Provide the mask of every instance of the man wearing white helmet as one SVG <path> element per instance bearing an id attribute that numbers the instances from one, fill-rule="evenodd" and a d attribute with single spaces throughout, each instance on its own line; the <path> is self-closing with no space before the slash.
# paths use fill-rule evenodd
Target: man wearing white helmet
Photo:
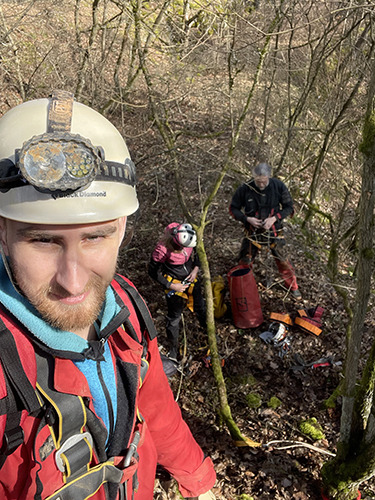
<path id="1" fill-rule="evenodd" d="M 176 365 L 179 353 L 179 325 L 183 311 L 187 304 L 195 313 L 202 327 L 206 327 L 206 312 L 205 303 L 201 291 L 200 281 L 198 276 L 199 268 L 199 260 L 197 254 L 193 251 L 196 244 L 196 234 L 191 225 L 185 223 L 181 224 L 173 222 L 166 227 L 162 238 L 157 244 L 152 253 L 148 269 L 149 275 L 165 289 L 167 306 L 166 331 L 169 347 L 168 356 Z"/>
<path id="2" fill-rule="evenodd" d="M 126 218 L 138 209 L 135 185 L 135 170 L 124 141 L 115 127 L 96 111 L 74 101 L 71 93 L 59 91 L 53 93 L 50 99 L 39 99 L 24 103 L 11 110 L 0 119 L 0 230 L 2 261 L 0 268 L 0 464 L 0 498 L 67 500 L 134 498 L 140 500 L 152 500 L 156 466 L 159 462 L 177 479 L 181 493 L 187 498 L 210 498 L 215 476 L 211 459 L 205 458 L 182 418 L 163 371 L 156 341 L 156 333 L 146 305 L 130 281 L 115 274 L 118 252 L 126 229 Z"/>

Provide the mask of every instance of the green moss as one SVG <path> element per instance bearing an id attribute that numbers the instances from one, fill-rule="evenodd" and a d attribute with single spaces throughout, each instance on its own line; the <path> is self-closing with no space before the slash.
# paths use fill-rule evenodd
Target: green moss
<path id="1" fill-rule="evenodd" d="M 336 400 L 337 398 L 334 394 L 327 399 L 325 400 L 323 404 L 324 408 L 329 409 L 335 409 L 336 407 Z"/>
<path id="2" fill-rule="evenodd" d="M 242 494 L 238 496 L 237 495 L 236 500 L 253 500 L 255 499 L 251 496 L 246 494 Z"/>
<path id="3" fill-rule="evenodd" d="M 249 374 L 245 374 L 236 376 L 227 379 L 228 383 L 232 385 L 240 385 L 245 386 L 247 385 L 252 387 L 253 386 L 257 384 L 257 381 L 253 375 Z"/>
<path id="4" fill-rule="evenodd" d="M 316 255 L 312 253 L 311 253 L 308 251 L 307 250 L 304 254 L 305 258 L 308 259 L 315 261 L 316 259 Z"/>
<path id="5" fill-rule="evenodd" d="M 247 403 L 250 408 L 258 408 L 261 406 L 262 402 L 262 400 L 259 394 L 253 393 L 249 393 L 246 397 L 246 399 Z"/>
<path id="6" fill-rule="evenodd" d="M 372 113 L 366 117 L 364 125 L 362 137 L 362 141 L 359 146 L 360 152 L 366 155 L 370 155 L 374 143 L 375 137 L 375 113 Z"/>
<path id="7" fill-rule="evenodd" d="M 320 440 L 325 438 L 321 425 L 318 423 L 316 418 L 312 417 L 312 418 L 302 421 L 299 424 L 299 429 L 302 433 L 311 438 L 315 441 Z"/>
<path id="8" fill-rule="evenodd" d="M 280 399 L 275 396 L 272 396 L 268 402 L 267 405 L 269 408 L 277 409 L 276 408 L 280 407 L 282 403 Z"/>
<path id="9" fill-rule="evenodd" d="M 371 248 L 366 248 L 362 250 L 362 254 L 363 258 L 370 260 L 373 260 L 374 256 L 374 250 Z"/>

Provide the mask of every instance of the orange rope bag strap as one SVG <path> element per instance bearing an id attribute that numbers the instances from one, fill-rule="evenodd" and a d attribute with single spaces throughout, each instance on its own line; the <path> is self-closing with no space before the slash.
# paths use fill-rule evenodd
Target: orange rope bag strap
<path id="1" fill-rule="evenodd" d="M 288 313 L 279 313 L 271 312 L 270 315 L 270 319 L 286 324 L 286 325 L 293 326 L 293 321 L 291 317 Z"/>
<path id="2" fill-rule="evenodd" d="M 321 324 L 320 319 L 323 313 L 324 309 L 318 306 L 314 311 L 313 316 L 314 317 L 310 317 L 305 310 L 298 310 L 298 315 L 295 319 L 295 324 L 299 326 L 304 330 L 318 337 L 322 332 L 322 328 L 321 330 L 320 325 Z M 317 316 L 314 314 L 317 313 Z"/>

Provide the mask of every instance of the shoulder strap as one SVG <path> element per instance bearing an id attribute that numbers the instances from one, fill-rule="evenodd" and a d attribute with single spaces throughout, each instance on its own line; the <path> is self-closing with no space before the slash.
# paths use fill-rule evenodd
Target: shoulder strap
<path id="1" fill-rule="evenodd" d="M 54 359 L 36 354 L 38 374 L 37 389 L 45 402 L 47 407 L 54 411 L 54 416 L 48 423 L 56 450 L 55 461 L 59 470 L 65 474 L 65 481 L 70 482 L 72 478 L 87 471 L 92 457 L 93 439 L 90 433 L 84 430 L 87 420 L 87 411 L 82 397 L 71 394 L 61 393 L 52 388 L 50 377 L 50 373 L 53 372 L 53 367 Z"/>
<path id="2" fill-rule="evenodd" d="M 90 468 L 90 463 L 92 458 L 93 440 L 90 432 L 86 428 L 87 409 L 81 397 L 57 392 L 50 388 L 48 359 L 36 353 L 38 377 L 37 388 L 33 387 L 24 370 L 13 335 L 0 319 L 0 361 L 4 371 L 4 375 L 7 391 L 7 396 L 0 400 L 0 414 L 6 414 L 7 418 L 2 448 L 0 450 L 0 470 L 9 455 L 14 452 L 23 441 L 24 437 L 20 423 L 23 409 L 32 414 L 43 407 L 43 402 L 55 412 L 56 418 L 48 418 L 45 412 L 45 417 L 50 428 L 52 437 L 56 450 L 55 462 L 58 468 L 64 475 L 64 485 L 49 498 L 53 500 L 85 500 L 101 487 L 105 483 L 112 483 L 119 485 L 123 480 L 123 470 L 115 466 L 114 459 L 109 459 Z M 128 468 L 132 476 L 134 468 Z"/>
<path id="3" fill-rule="evenodd" d="M 17 410 L 16 398 L 9 384 L 6 376 L 4 376 L 7 392 L 7 396 L 0 401 L 4 403 L 1 409 L 2 414 L 6 414 L 6 422 L 4 431 L 2 444 L 0 450 L 0 470 L 5 462 L 8 455 L 14 452 L 23 441 L 24 438 L 23 431 L 20 425 L 21 421 L 22 411 Z"/>
<path id="4" fill-rule="evenodd" d="M 29 414 L 40 409 L 41 405 L 36 395 L 35 390 L 28 378 L 23 368 L 14 338 L 12 334 L 0 318 L 0 359 L 4 372 L 7 377 L 12 388 L 19 398 L 21 404 L 19 408 L 21 410 L 25 409 Z"/>
<path id="5" fill-rule="evenodd" d="M 86 405 L 83 398 L 77 395 L 59 392 L 54 387 L 50 376 L 54 369 L 54 359 L 43 354 L 36 353 L 38 375 L 37 390 L 47 409 L 45 419 L 48 424 L 55 450 L 54 457 L 55 463 L 62 475 L 63 485 L 47 498 L 51 500 L 87 500 L 93 496 L 104 483 L 112 483 L 112 488 L 117 490 L 124 479 L 125 474 L 133 475 L 134 471 L 124 471 L 115 458 L 107 458 L 105 447 L 105 439 L 106 431 L 103 435 L 102 426 L 92 425 L 94 418 L 99 424 L 99 419 Z M 92 465 L 93 451 L 95 447 L 98 464 Z M 39 478 L 40 469 L 36 472 L 37 480 L 42 484 Z M 50 454 L 50 446 L 44 453 Z"/>
<path id="6" fill-rule="evenodd" d="M 42 406 L 36 394 L 35 389 L 29 380 L 24 370 L 13 335 L 0 318 L 0 361 L 3 369 L 7 392 L 7 396 L 1 400 L 0 410 L 0 414 L 6 414 L 6 422 L 2 444 L 0 451 L 0 469 L 5 461 L 7 456 L 14 452 L 23 441 L 23 432 L 20 426 L 22 411 L 26 409 L 28 413 L 33 413 L 39 411 Z"/>
<path id="7" fill-rule="evenodd" d="M 139 318 L 142 322 L 145 329 L 146 328 L 149 336 L 151 340 L 157 336 L 157 332 L 153 321 L 150 313 L 146 304 L 144 300 L 136 289 L 132 286 L 123 278 L 119 275 L 115 275 L 115 280 L 127 294 L 131 300 L 133 305 L 134 305 Z"/>

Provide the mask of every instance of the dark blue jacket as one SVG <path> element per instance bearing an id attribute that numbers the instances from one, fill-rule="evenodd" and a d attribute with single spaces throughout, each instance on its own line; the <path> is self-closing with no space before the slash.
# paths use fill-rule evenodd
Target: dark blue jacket
<path id="1" fill-rule="evenodd" d="M 250 180 L 239 187 L 234 194 L 230 206 L 230 214 L 237 220 L 242 222 L 247 229 L 252 229 L 247 221 L 247 217 L 256 217 L 263 220 L 271 216 L 275 216 L 277 220 L 274 226 L 276 230 L 282 228 L 282 220 L 288 216 L 292 215 L 294 211 L 293 206 L 293 201 L 289 191 L 283 182 L 276 178 L 270 178 L 268 186 L 262 191 L 256 187 L 254 180 Z"/>

